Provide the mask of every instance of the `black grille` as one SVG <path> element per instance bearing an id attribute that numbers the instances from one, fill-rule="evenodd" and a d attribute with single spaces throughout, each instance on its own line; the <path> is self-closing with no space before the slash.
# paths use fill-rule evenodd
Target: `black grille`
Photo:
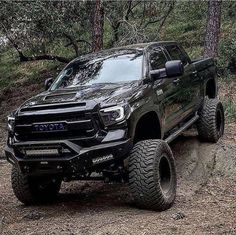
<path id="1" fill-rule="evenodd" d="M 80 139 L 93 138 L 97 131 L 96 123 L 94 122 L 93 113 L 78 112 L 76 113 L 49 114 L 47 114 L 18 116 L 16 119 L 15 128 L 15 136 L 17 140 L 22 141 L 47 140 L 76 139 Z M 62 131 L 60 130 L 47 131 L 43 131 L 35 132 L 34 129 L 34 124 L 38 124 L 59 123 L 62 122 L 66 124 L 66 129 Z"/>
<path id="2" fill-rule="evenodd" d="M 84 112 L 80 112 L 76 113 L 72 112 L 70 113 L 59 113 L 61 114 L 56 113 L 52 114 L 48 114 L 30 115 L 20 116 L 16 118 L 16 125 L 23 124 L 41 123 L 42 122 L 51 122 L 56 121 L 54 122 L 63 121 L 70 121 L 75 120 L 73 121 L 80 120 L 85 120 L 87 116 L 90 120 L 91 116 L 91 115 Z"/>

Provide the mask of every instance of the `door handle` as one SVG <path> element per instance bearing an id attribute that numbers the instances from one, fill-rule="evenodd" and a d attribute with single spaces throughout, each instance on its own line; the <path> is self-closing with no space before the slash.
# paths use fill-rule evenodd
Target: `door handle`
<path id="1" fill-rule="evenodd" d="M 173 80 L 173 83 L 176 85 L 178 85 L 180 80 L 181 79 L 177 78 Z"/>
<path id="2" fill-rule="evenodd" d="M 193 71 L 192 74 L 193 78 L 197 78 L 198 76 L 198 72 L 197 71 Z"/>

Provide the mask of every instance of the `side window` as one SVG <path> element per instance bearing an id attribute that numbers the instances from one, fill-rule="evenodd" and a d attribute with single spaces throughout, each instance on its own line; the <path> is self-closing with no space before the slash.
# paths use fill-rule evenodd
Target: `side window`
<path id="1" fill-rule="evenodd" d="M 166 57 L 163 52 L 161 48 L 157 47 L 153 48 L 150 52 L 150 57 L 149 55 L 150 61 L 151 70 L 155 70 L 160 69 L 165 67 L 165 64 L 167 61 Z"/>
<path id="2" fill-rule="evenodd" d="M 184 66 L 188 64 L 188 59 L 185 55 L 180 49 L 177 45 L 169 45 L 171 46 L 166 46 L 166 49 L 170 55 L 171 59 L 174 60 L 181 60 Z"/>

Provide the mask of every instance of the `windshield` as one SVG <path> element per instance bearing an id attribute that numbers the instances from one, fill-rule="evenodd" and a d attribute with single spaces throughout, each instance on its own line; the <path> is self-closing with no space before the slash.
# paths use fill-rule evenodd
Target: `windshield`
<path id="1" fill-rule="evenodd" d="M 51 90 L 81 86 L 87 86 L 95 84 L 108 83 L 118 83 L 139 80 L 142 78 L 142 68 L 143 54 L 139 52 L 138 54 L 132 53 L 128 54 L 127 52 L 124 54 L 112 55 L 94 60 L 79 60 L 75 61 L 70 64 L 61 72 L 56 80 L 52 86 Z"/>

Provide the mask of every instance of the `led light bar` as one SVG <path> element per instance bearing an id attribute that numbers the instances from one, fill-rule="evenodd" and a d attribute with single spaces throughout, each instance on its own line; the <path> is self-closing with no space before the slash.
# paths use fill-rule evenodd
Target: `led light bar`
<path id="1" fill-rule="evenodd" d="M 25 150 L 25 152 L 26 156 L 37 156 L 52 155 L 59 155 L 59 153 L 58 149 L 29 149 Z"/>

